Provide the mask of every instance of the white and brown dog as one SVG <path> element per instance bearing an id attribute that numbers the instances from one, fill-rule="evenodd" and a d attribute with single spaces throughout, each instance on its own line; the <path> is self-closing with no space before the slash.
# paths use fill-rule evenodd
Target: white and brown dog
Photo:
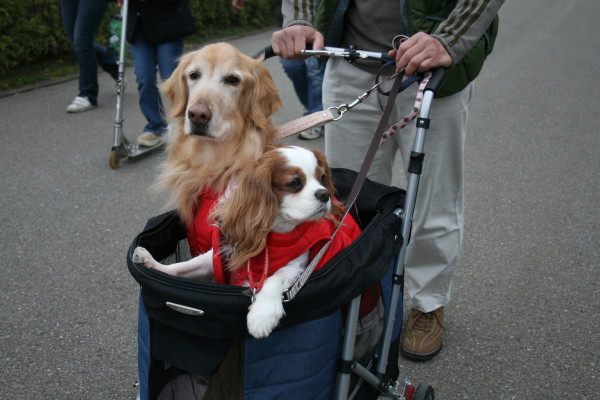
<path id="1" fill-rule="evenodd" d="M 250 334 L 258 338 L 268 336 L 278 324 L 284 313 L 282 298 L 283 293 L 305 269 L 309 262 L 330 238 L 339 222 L 343 206 L 335 199 L 332 177 L 324 156 L 319 151 L 290 146 L 276 148 L 267 152 L 256 162 L 252 163 L 238 176 L 214 209 L 212 216 L 220 228 L 214 236 L 212 250 L 185 262 L 168 265 L 164 265 L 154 260 L 147 250 L 140 248 L 135 249 L 134 261 L 169 274 L 196 279 L 213 279 L 217 282 L 251 287 L 257 293 L 247 317 L 247 323 Z M 360 229 L 349 214 L 316 268 L 318 269 L 355 239 L 360 233 Z"/>

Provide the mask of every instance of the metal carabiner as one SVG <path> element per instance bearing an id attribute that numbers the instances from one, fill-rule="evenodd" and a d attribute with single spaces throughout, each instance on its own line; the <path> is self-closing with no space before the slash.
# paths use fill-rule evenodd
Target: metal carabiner
<path id="1" fill-rule="evenodd" d="M 342 104 L 338 106 L 332 106 L 327 109 L 333 111 L 339 115 L 338 117 L 332 119 L 332 121 L 337 121 L 341 119 L 345 112 L 347 112 L 349 109 L 348 104 Z"/>

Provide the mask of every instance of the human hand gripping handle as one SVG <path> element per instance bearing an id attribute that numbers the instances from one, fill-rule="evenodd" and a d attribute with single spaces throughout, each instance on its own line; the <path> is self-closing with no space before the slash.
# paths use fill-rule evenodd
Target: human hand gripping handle
<path id="1" fill-rule="evenodd" d="M 289 59 L 304 60 L 310 56 L 302 54 L 302 50 L 305 50 L 310 47 L 316 50 L 322 50 L 324 46 L 324 38 L 322 34 L 312 27 L 304 25 L 293 25 L 282 30 L 274 32 L 272 36 L 272 46 L 275 53 L 284 58 Z"/>
<path id="2" fill-rule="evenodd" d="M 401 43 L 398 50 L 392 50 L 387 54 L 396 59 L 396 68 L 399 72 L 403 67 L 407 76 L 411 76 L 416 72 L 424 72 L 442 67 L 451 67 L 453 60 L 441 42 L 432 36 L 422 32 L 419 32 Z"/>

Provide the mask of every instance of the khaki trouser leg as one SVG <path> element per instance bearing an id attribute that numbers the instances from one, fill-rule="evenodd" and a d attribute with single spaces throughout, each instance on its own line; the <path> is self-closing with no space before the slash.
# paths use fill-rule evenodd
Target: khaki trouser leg
<path id="1" fill-rule="evenodd" d="M 452 276 L 459 255 L 462 242 L 464 217 L 463 192 L 464 145 L 469 102 L 473 88 L 471 84 L 461 92 L 449 97 L 434 100 L 430 114 L 432 121 L 425 143 L 425 160 L 417 197 L 411 241 L 407 253 L 405 272 L 407 293 L 412 307 L 428 312 L 445 305 L 450 299 Z M 326 125 L 325 138 L 325 149 L 331 166 L 348 168 L 357 171 L 362 164 L 364 156 L 382 113 L 387 97 L 373 93 L 366 101 L 344 115 L 341 120 Z M 323 96 L 323 107 L 335 106 L 352 101 L 374 84 L 374 75 L 357 68 L 339 59 L 331 59 L 328 63 L 324 81 Z M 416 133 L 414 122 L 387 141 L 378 152 L 368 175 L 370 179 L 389 185 L 392 179 L 392 169 L 396 155 L 400 152 L 405 168 L 408 164 Z M 414 103 L 416 88 L 414 84 L 410 89 L 399 94 L 394 112 L 389 123 L 393 124 L 406 115 Z"/>

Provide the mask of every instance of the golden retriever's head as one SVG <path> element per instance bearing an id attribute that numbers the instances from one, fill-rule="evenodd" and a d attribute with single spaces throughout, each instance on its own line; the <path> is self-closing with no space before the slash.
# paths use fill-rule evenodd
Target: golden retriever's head
<path id="1" fill-rule="evenodd" d="M 171 102 L 170 116 L 182 129 L 184 134 L 212 140 L 223 141 L 233 138 L 229 136 L 242 134 L 250 128 L 256 130 L 266 129 L 270 122 L 270 116 L 280 108 L 281 102 L 275 85 L 269 72 L 260 59 L 255 60 L 245 55 L 227 43 L 218 43 L 205 46 L 197 51 L 190 52 L 182 57 L 177 68 L 169 79 L 162 84 L 161 89 L 169 98 Z"/>
<path id="2" fill-rule="evenodd" d="M 177 208 L 180 215 L 184 221 L 191 223 L 200 193 L 208 189 L 217 193 L 224 190 L 230 179 L 263 154 L 275 137 L 276 129 L 271 117 L 281 106 L 281 101 L 271 76 L 261 59 L 256 60 L 246 56 L 229 44 L 219 43 L 206 46 L 183 56 L 172 76 L 161 85 L 161 90 L 171 101 L 170 107 L 168 158 L 163 165 L 157 184 L 157 188 L 168 188 L 171 193 L 171 201 Z"/>

